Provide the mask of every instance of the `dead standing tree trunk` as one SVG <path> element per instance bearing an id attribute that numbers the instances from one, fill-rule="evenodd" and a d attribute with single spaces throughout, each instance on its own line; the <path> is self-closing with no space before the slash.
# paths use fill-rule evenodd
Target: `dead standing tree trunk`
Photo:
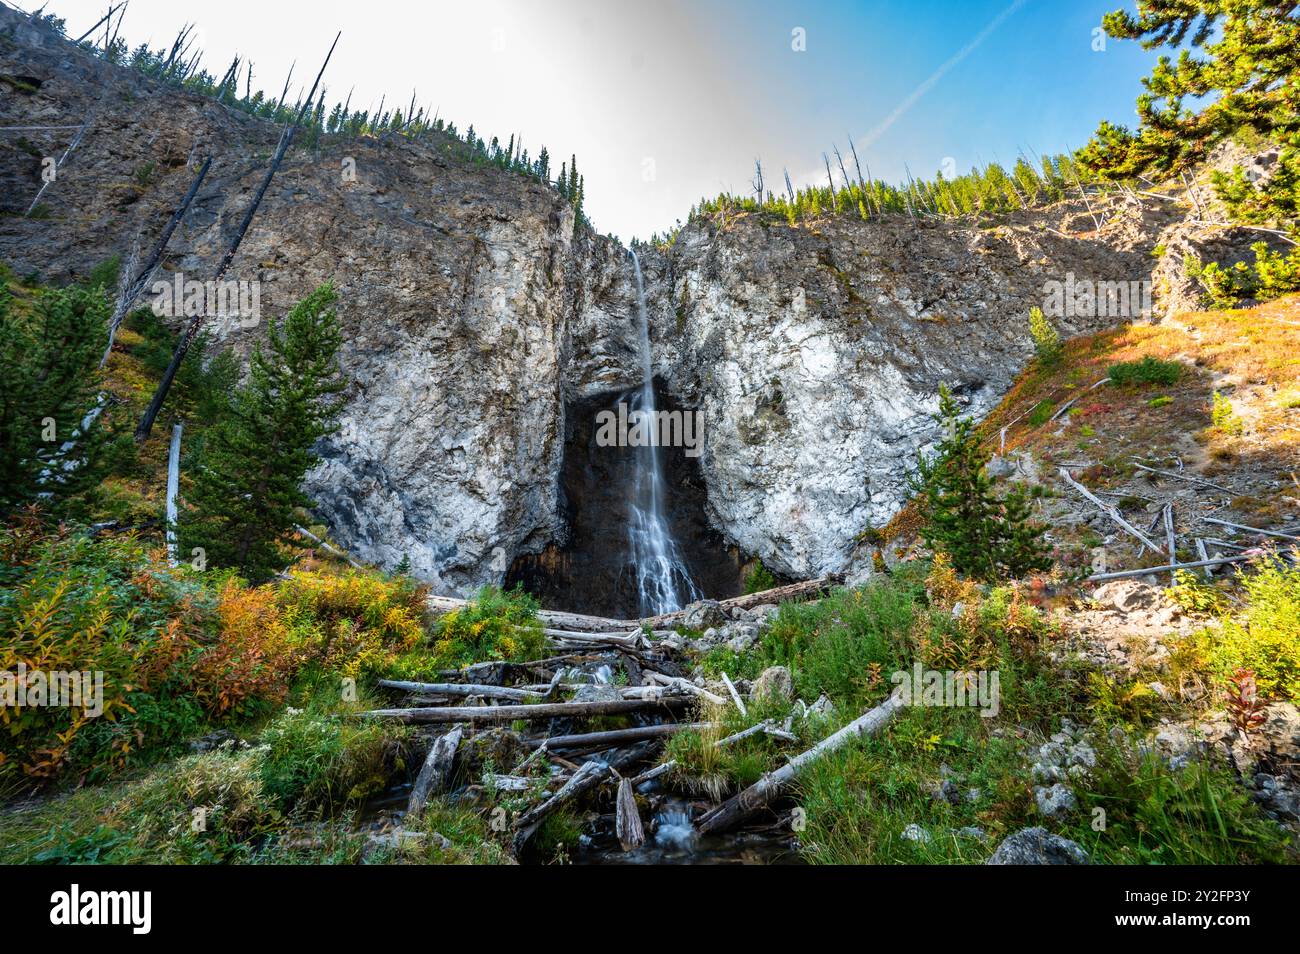
<path id="1" fill-rule="evenodd" d="M 328 52 L 309 94 L 300 106 L 293 123 L 284 130 L 270 166 L 214 276 L 214 281 L 219 281 L 230 264 L 280 165 L 307 110 L 313 102 L 314 95 L 340 37 L 340 31 Z M 147 439 L 175 378 L 180 365 L 202 326 L 205 315 L 199 314 L 194 317 L 178 341 L 172 358 L 156 390 L 135 431 L 135 439 L 138 444 Z"/>
<path id="2" fill-rule="evenodd" d="M 151 279 L 175 230 L 186 213 L 209 169 L 212 161 L 210 155 L 204 162 L 180 204 L 175 210 L 160 236 L 151 255 L 119 298 L 109 325 L 107 346 L 100 363 L 101 369 L 105 366 L 111 353 L 115 335 L 132 303 L 138 298 Z"/>

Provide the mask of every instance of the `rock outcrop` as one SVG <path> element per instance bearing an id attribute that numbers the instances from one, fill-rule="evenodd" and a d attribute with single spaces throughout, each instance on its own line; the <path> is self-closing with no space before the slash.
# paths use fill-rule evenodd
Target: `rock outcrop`
<path id="1" fill-rule="evenodd" d="M 431 134 L 426 140 L 328 138 L 290 152 L 228 274 L 259 283 L 262 314 L 278 316 L 321 281 L 335 282 L 346 342 L 341 361 L 351 384 L 339 434 L 325 441 L 309 487 L 334 538 L 358 557 L 391 567 L 406 555 L 414 572 L 449 594 L 501 579 L 512 561 L 566 538 L 560 484 L 568 409 L 635 384 L 639 376 L 635 291 L 625 248 L 577 224 L 565 199 L 542 182 L 473 161 L 458 140 Z M 938 384 L 947 382 L 975 415 L 993 407 L 1032 352 L 1026 317 L 1052 280 L 1140 281 L 1150 279 L 1153 219 L 1094 228 L 1082 201 L 1010 216 L 996 224 L 904 217 L 865 222 L 841 217 L 797 227 L 756 214 L 708 217 L 689 223 L 668 248 L 643 248 L 656 377 L 675 405 L 704 414 L 704 450 L 698 462 L 708 522 L 725 542 L 791 578 L 840 571 L 855 564 L 855 538 L 895 513 L 918 450 L 932 442 Z M 204 156 L 213 155 L 212 172 L 164 258 L 162 277 L 208 278 L 263 175 L 279 131 L 267 123 L 96 59 L 8 8 L 0 9 L 0 74 L 25 78 L 0 101 L 0 124 L 53 126 L 88 122 L 84 137 L 44 196 L 41 216 L 20 215 L 40 187 L 41 157 L 60 154 L 73 132 L 48 130 L 1 142 L 0 259 L 20 274 L 38 270 L 47 280 L 83 276 L 99 261 L 149 247 Z M 1089 331 L 1124 319 L 1120 315 L 1061 317 L 1063 335 Z M 246 354 L 265 326 L 231 329 L 222 342 Z"/>

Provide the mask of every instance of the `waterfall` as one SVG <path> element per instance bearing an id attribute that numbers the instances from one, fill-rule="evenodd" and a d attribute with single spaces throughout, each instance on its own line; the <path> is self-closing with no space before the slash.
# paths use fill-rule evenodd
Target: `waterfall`
<path id="1" fill-rule="evenodd" d="M 632 411 L 641 413 L 641 419 L 648 422 L 653 439 L 636 449 L 636 469 L 629 496 L 629 562 L 636 578 L 641 615 L 650 615 L 681 609 L 684 595 L 688 602 L 700 597 L 670 532 L 664 512 L 665 485 L 658 446 L 658 429 L 654 394 L 648 317 L 643 280 L 638 257 L 633 249 L 631 256 L 636 285 L 642 371 L 642 387 L 631 396 Z"/>

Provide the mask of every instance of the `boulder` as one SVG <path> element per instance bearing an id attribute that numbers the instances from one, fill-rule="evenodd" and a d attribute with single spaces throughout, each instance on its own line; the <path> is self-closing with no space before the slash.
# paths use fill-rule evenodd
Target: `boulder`
<path id="1" fill-rule="evenodd" d="M 1039 786 L 1034 789 L 1036 805 L 1039 813 L 1048 818 L 1054 818 L 1066 815 L 1074 809 L 1077 803 L 1073 791 L 1067 786 L 1061 783 L 1056 783 L 1049 787 Z"/>
<path id="2" fill-rule="evenodd" d="M 1087 854 L 1077 843 L 1047 831 L 1039 826 L 1020 830 L 1008 836 L 996 849 L 986 863 L 990 865 L 1064 865 L 1089 863 Z"/>
<path id="3" fill-rule="evenodd" d="M 701 600 L 690 604 L 685 608 L 683 622 L 687 628 L 703 631 L 711 627 L 720 627 L 727 622 L 727 618 L 719 602 L 715 600 Z"/>
<path id="4" fill-rule="evenodd" d="M 782 700 L 790 700 L 793 696 L 793 687 L 792 678 L 788 668 L 781 666 L 773 666 L 764 670 L 755 681 L 751 695 L 756 699 L 768 698 Z"/>

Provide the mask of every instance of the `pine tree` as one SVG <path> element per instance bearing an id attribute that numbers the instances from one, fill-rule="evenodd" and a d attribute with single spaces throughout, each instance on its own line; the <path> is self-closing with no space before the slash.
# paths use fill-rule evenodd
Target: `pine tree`
<path id="1" fill-rule="evenodd" d="M 941 386 L 939 420 L 945 433 L 933 458 L 921 455 L 910 483 L 924 521 L 920 534 L 930 548 L 947 553 L 956 571 L 981 580 L 1013 578 L 1052 566 L 1047 549 L 1042 540 L 1042 528 L 1030 522 L 1030 504 L 1023 487 L 1015 486 L 1004 496 L 999 498 L 985 469 L 989 456 L 982 448 L 972 418 L 960 416 L 957 403 L 946 386 Z"/>
<path id="2" fill-rule="evenodd" d="M 1121 10 L 1105 15 L 1103 25 L 1110 37 L 1140 40 L 1145 48 L 1167 47 L 1178 51 L 1176 60 L 1161 55 L 1136 103 L 1141 123 L 1137 133 L 1105 121 L 1079 156 L 1083 163 L 1106 178 L 1121 179 L 1144 173 L 1172 174 L 1203 158 L 1216 143 L 1244 128 L 1283 144 L 1275 176 L 1261 189 L 1247 188 L 1239 170 L 1230 177 L 1216 174 L 1216 186 L 1227 202 L 1257 219 L 1271 217 L 1295 225 L 1300 165 L 1300 22 L 1293 3 L 1277 0 L 1139 0 L 1137 16 Z"/>
<path id="3" fill-rule="evenodd" d="M 99 479 L 97 464 L 103 444 L 102 414 L 90 414 L 96 408 L 99 379 L 98 363 L 106 338 L 110 307 L 101 287 L 74 287 L 38 290 L 20 309 L 5 282 L 0 281 L 0 430 L 0 513 L 48 494 L 58 498 L 77 493 Z M 68 441 L 74 445 L 65 453 Z"/>
<path id="4" fill-rule="evenodd" d="M 1037 356 L 1042 364 L 1049 367 L 1054 365 L 1059 361 L 1062 354 L 1062 347 L 1059 334 L 1040 308 L 1036 307 L 1030 309 L 1029 325 Z"/>
<path id="5" fill-rule="evenodd" d="M 296 509 L 313 507 L 313 502 L 300 488 L 306 473 L 318 460 L 311 450 L 319 439 L 334 432 L 344 386 L 336 357 L 342 338 L 333 306 L 338 297 L 329 283 L 313 291 L 282 320 L 269 326 L 265 348 L 259 344 L 252 357 L 247 383 L 235 394 L 230 414 L 209 436 L 180 520 L 184 549 L 203 548 L 210 566 L 237 568 L 254 582 L 264 581 L 285 565 L 282 547 L 291 542 Z"/>

